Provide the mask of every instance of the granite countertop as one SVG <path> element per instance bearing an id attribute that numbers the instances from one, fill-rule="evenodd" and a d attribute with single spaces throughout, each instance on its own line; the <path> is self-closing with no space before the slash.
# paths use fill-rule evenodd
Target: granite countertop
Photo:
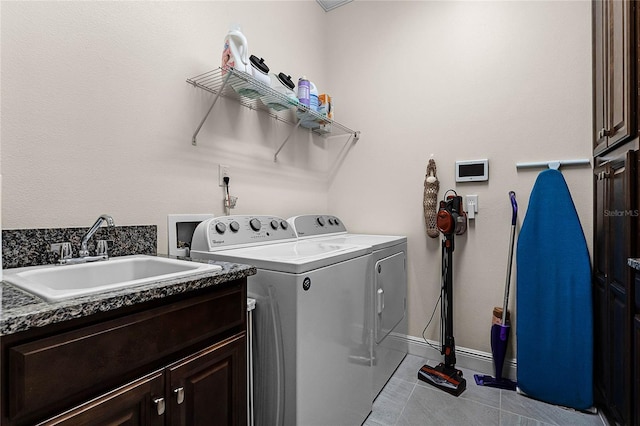
<path id="1" fill-rule="evenodd" d="M 40 327 L 115 309 L 166 297 L 216 285 L 256 274 L 256 268 L 252 266 L 218 261 L 210 261 L 209 263 L 222 266 L 222 270 L 211 271 L 188 277 L 177 279 L 160 281 L 153 283 L 70 299 L 57 302 L 48 302 L 36 296 L 26 292 L 6 282 L 0 282 L 0 336 L 12 334 L 36 327 Z"/>
<path id="2" fill-rule="evenodd" d="M 629 258 L 628 261 L 628 265 L 633 268 L 640 271 L 640 259 L 633 258 Z"/>

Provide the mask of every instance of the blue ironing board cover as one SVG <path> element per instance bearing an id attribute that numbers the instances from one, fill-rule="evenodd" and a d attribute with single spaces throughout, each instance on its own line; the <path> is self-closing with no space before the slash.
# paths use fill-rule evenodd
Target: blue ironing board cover
<path id="1" fill-rule="evenodd" d="M 540 173 L 532 190 L 527 211 L 519 235 L 516 260 L 517 266 L 517 383 L 521 391 L 533 398 L 560 405 L 582 410 L 589 408 L 593 405 L 593 318 L 590 259 L 586 242 L 573 201 L 563 175 L 557 170 L 549 169 Z"/>

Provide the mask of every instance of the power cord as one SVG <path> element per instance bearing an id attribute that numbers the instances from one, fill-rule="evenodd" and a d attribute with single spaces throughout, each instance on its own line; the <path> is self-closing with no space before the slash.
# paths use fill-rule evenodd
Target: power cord
<path id="1" fill-rule="evenodd" d="M 424 328 L 422 332 L 422 336 L 425 342 L 426 343 L 431 347 L 436 350 L 441 351 L 441 348 L 435 346 L 426 338 L 425 333 L 427 329 L 430 325 L 432 321 L 435 314 L 437 308 L 442 299 L 442 295 L 437 300 L 430 318 L 428 322 Z"/>
<path id="2" fill-rule="evenodd" d="M 226 191 L 225 201 L 224 202 L 226 213 L 228 216 L 230 213 L 231 203 L 229 189 L 229 185 L 230 179 L 228 176 L 224 176 L 223 179 Z"/>
<path id="3" fill-rule="evenodd" d="M 443 299 L 443 295 L 445 288 L 444 283 L 447 271 L 448 265 L 446 260 L 444 256 L 444 243 L 442 249 L 441 290 L 440 295 L 435 304 L 431 315 L 429 320 L 424 328 L 422 332 L 422 336 L 425 342 L 432 348 L 442 352 L 442 348 L 443 344 L 441 341 L 441 347 L 437 347 L 430 343 L 425 336 L 425 332 L 430 325 L 434 317 L 437 307 L 441 304 Z M 441 323 L 441 339 L 442 341 L 444 334 L 443 330 L 444 328 L 444 318 L 443 313 L 441 308 L 441 317 L 440 315 Z"/>

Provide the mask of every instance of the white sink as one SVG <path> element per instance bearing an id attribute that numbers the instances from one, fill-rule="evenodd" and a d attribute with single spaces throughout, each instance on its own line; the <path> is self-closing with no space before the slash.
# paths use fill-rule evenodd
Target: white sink
<path id="1" fill-rule="evenodd" d="M 37 295 L 50 302 L 144 284 L 186 277 L 212 271 L 221 270 L 221 266 L 195 262 L 143 255 L 115 257 L 108 260 L 81 264 L 65 265 L 47 265 L 4 270 L 4 280 L 22 289 Z"/>

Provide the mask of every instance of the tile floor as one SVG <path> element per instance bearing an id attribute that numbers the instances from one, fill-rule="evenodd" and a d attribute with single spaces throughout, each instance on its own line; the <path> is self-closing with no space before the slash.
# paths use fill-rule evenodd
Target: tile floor
<path id="1" fill-rule="evenodd" d="M 426 363 L 433 366 L 439 363 L 412 355 L 408 355 L 373 403 L 373 410 L 363 426 L 390 426 L 453 425 L 457 426 L 474 425 L 589 425 L 598 426 L 607 425 L 599 415 L 582 413 L 534 400 L 510 391 L 478 386 L 473 379 L 473 371 L 461 368 L 467 381 L 467 389 L 457 398 L 417 379 L 417 372 L 422 365 Z"/>

